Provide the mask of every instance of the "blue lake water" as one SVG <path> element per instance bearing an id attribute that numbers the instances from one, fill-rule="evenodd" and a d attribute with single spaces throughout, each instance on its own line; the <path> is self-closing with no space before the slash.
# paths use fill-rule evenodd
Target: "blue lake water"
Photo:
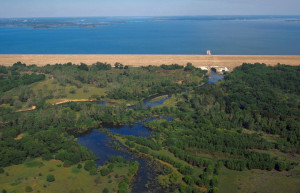
<path id="1" fill-rule="evenodd" d="M 52 18 L 53 22 L 57 22 L 69 20 L 76 23 L 108 24 L 107 26 L 91 27 L 70 27 L 44 28 L 36 29 L 31 26 L 25 27 L 7 27 L 7 25 L 0 27 L 0 54 L 205 54 L 206 50 L 210 49 L 213 54 L 236 54 L 249 55 L 254 54 L 287 55 L 300 55 L 300 16 L 258 16 L 254 17 L 248 16 L 195 16 L 193 17 L 158 17 L 94 18 Z M 46 22 L 45 19 L 40 22 Z"/>

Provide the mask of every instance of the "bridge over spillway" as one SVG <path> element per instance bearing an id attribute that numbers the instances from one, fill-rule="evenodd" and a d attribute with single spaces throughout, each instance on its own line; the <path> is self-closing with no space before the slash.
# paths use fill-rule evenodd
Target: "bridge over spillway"
<path id="1" fill-rule="evenodd" d="M 232 70 L 232 68 L 224 66 L 198 66 L 198 68 L 201 68 L 203 70 L 207 70 L 209 72 L 211 71 L 222 74 L 222 73 Z"/>

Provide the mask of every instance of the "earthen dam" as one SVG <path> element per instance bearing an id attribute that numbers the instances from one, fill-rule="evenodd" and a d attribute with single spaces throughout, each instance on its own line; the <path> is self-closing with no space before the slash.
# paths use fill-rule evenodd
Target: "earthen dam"
<path id="1" fill-rule="evenodd" d="M 4 65 L 8 66 L 18 61 L 20 61 L 29 65 L 34 64 L 40 66 L 49 64 L 64 63 L 72 62 L 74 64 L 86 63 L 86 64 L 90 65 L 97 62 L 105 62 L 109 63 L 113 65 L 116 62 L 122 63 L 123 65 L 136 66 L 158 65 L 165 64 L 174 64 L 185 65 L 189 62 L 198 67 L 210 67 L 214 66 L 222 68 L 233 68 L 239 66 L 243 63 L 264 63 L 268 65 L 277 65 L 278 63 L 292 65 L 300 65 L 300 55 L 83 55 L 79 54 L 75 55 L 53 55 L 49 54 L 45 55 L 6 55 L 2 54 L 0 57 L 0 65 Z"/>

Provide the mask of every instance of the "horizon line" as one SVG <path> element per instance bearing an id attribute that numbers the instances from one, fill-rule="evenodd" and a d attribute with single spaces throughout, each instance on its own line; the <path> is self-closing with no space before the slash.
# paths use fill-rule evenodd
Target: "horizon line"
<path id="1" fill-rule="evenodd" d="M 212 15 L 160 15 L 154 16 L 156 15 L 150 16 L 121 16 L 123 15 L 117 16 L 33 16 L 25 17 L 27 16 L 21 17 L 0 17 L 0 19 L 10 19 L 27 18 L 92 18 L 111 17 L 122 17 L 124 18 L 129 17 L 144 18 L 149 17 L 147 18 L 156 17 L 182 17 L 205 16 L 300 16 L 300 14 L 251 14 L 253 15 L 247 14 L 216 14 Z"/>

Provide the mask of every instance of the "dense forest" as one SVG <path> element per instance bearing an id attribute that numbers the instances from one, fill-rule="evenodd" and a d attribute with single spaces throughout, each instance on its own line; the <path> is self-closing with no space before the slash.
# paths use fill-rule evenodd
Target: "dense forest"
<path id="1" fill-rule="evenodd" d="M 150 117 L 158 118 L 144 122 L 145 126 L 157 134 L 146 137 L 140 137 L 111 134 L 114 138 L 131 151 L 148 157 L 165 165 L 157 179 L 165 192 L 223 192 L 218 189 L 220 172 L 224 167 L 230 170 L 243 171 L 258 169 L 264 171 L 289 171 L 298 166 L 299 160 L 276 156 L 272 152 L 276 150 L 285 155 L 300 155 L 300 66 L 277 65 L 273 67 L 262 64 L 243 64 L 224 76 L 224 80 L 216 84 L 203 85 L 207 80 L 207 71 L 196 68 L 189 62 L 185 67 L 176 64 L 156 66 L 131 67 L 118 63 L 113 65 L 99 62 L 89 66 L 85 64 L 76 65 L 71 63 L 51 65 L 40 67 L 19 62 L 9 67 L 0 66 L 0 152 L 0 167 L 4 168 L 11 165 L 21 164 L 31 158 L 41 158 L 46 161 L 54 159 L 63 161 L 65 166 L 85 163 L 86 169 L 92 175 L 98 174 L 104 176 L 113 170 L 107 166 L 98 170 L 94 160 L 99 159 L 90 151 L 76 142 L 76 137 L 95 129 L 105 128 L 105 125 L 123 125 L 145 120 Z M 142 103 L 146 97 L 166 94 L 173 95 L 162 106 L 144 108 Z M 57 101 L 76 96 L 95 101 L 107 101 L 106 105 L 90 102 L 71 102 L 60 105 L 55 105 Z M 127 192 L 129 180 L 125 179 L 119 185 L 119 192 Z M 111 157 L 108 163 L 128 163 L 121 157 Z M 138 163 L 132 162 L 129 176 L 137 173 Z M 17 112 L 33 106 L 37 106 L 35 110 Z M 173 117 L 165 120 L 164 116 Z M 133 104 L 133 109 L 128 107 Z"/>

